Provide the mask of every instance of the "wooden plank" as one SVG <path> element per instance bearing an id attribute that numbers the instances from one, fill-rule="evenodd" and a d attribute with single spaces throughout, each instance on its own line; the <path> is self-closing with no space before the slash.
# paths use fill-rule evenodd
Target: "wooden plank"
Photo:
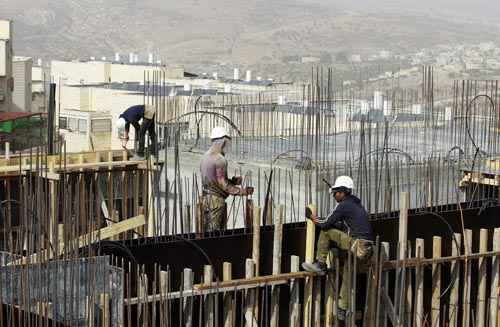
<path id="1" fill-rule="evenodd" d="M 5 158 L 6 160 L 10 160 L 10 142 L 5 142 Z"/>
<path id="2" fill-rule="evenodd" d="M 269 226 L 273 224 L 273 217 L 274 219 L 273 212 L 273 200 L 271 195 L 270 195 L 267 202 L 267 210 L 265 219 L 266 223 L 266 226 Z"/>
<path id="3" fill-rule="evenodd" d="M 79 164 L 80 163 L 72 164 L 67 164 L 59 168 L 59 166 L 55 166 L 55 172 L 73 172 L 89 170 L 100 170 L 105 171 L 114 170 L 117 168 L 124 168 L 130 166 L 134 166 L 140 169 L 139 164 L 142 162 L 132 161 L 117 161 L 113 162 L 94 162 Z M 35 172 L 36 166 L 27 164 L 22 165 L 0 166 L 0 173 L 4 174 L 7 173 L 18 173 L 22 171 Z M 38 166 L 38 171 L 42 170 L 43 174 L 47 174 L 47 166 L 43 165 Z M 59 179 L 59 174 L 50 174 L 49 172 L 48 176 L 52 179 Z"/>
<path id="4" fill-rule="evenodd" d="M 87 326 L 90 327 L 94 327 L 95 325 L 95 320 L 94 322 L 95 317 L 95 313 L 93 297 L 89 296 L 87 296 L 86 299 L 86 310 Z"/>
<path id="5" fill-rule="evenodd" d="M 207 285 L 203 284 L 194 285 L 194 290 L 200 292 L 208 290 L 217 290 L 215 289 L 224 290 L 231 290 L 235 288 L 239 289 L 252 288 L 259 287 L 272 284 L 279 281 L 283 281 L 287 282 L 292 279 L 304 279 L 308 277 L 314 276 L 314 274 L 309 272 L 303 271 L 298 271 L 298 272 L 279 274 L 281 275 L 276 275 L 260 276 L 251 278 L 235 279 L 229 281 L 216 284 Z"/>
<path id="6" fill-rule="evenodd" d="M 364 326 L 370 327 L 374 327 L 376 324 L 376 306 L 379 289 L 380 289 L 379 284 L 380 280 L 378 276 L 380 272 L 379 268 L 380 266 L 380 245 L 379 237 L 377 237 L 373 250 L 373 254 L 371 260 L 369 263 L 369 270 L 367 276 L 367 280 L 366 301 L 364 317 Z"/>
<path id="7" fill-rule="evenodd" d="M 186 205 L 185 204 L 183 213 L 184 219 L 184 233 L 190 233 L 192 232 L 191 221 L 191 205 Z"/>
<path id="8" fill-rule="evenodd" d="M 320 327 L 321 325 L 321 311 L 322 305 L 321 307 L 322 299 L 322 282 L 321 278 L 314 278 L 313 293 L 313 298 L 314 308 L 312 325 L 316 327 Z"/>
<path id="9" fill-rule="evenodd" d="M 311 326 L 312 318 L 313 292 L 314 281 L 313 277 L 307 277 L 305 281 L 304 290 L 304 298 L 303 303 L 304 307 L 303 314 L 303 326 L 307 327 Z M 306 238 L 305 261 L 308 262 L 314 262 L 315 238 L 315 224 L 309 219 L 307 219 Z M 313 205 L 308 205 L 315 216 L 316 214 L 316 207 Z"/>
<path id="10" fill-rule="evenodd" d="M 138 285 L 137 286 L 137 290 L 139 302 L 138 301 L 137 312 L 138 317 L 136 318 L 142 317 L 143 326 L 148 326 L 147 312 L 148 304 L 147 297 L 148 299 L 148 276 L 145 274 L 139 274 L 137 280 Z M 151 302 L 155 301 L 156 297 L 153 297 L 153 300 Z"/>
<path id="11" fill-rule="evenodd" d="M 327 258 L 327 267 L 329 272 L 326 277 L 325 286 L 325 326 L 333 326 L 334 322 L 334 310 L 335 306 L 334 295 L 334 289 L 335 277 L 332 271 L 333 267 L 332 261 L 333 259 L 330 251 Z"/>
<path id="12" fill-rule="evenodd" d="M 204 326 L 209 327 L 215 327 L 214 310 L 214 300 L 213 295 L 206 295 L 204 301 Z M 208 265 L 204 265 L 204 276 L 203 280 L 205 285 L 211 285 L 213 280 L 213 271 L 212 266 Z"/>
<path id="13" fill-rule="evenodd" d="M 409 192 L 402 192 L 400 195 L 400 206 L 398 228 L 398 246 L 396 259 L 399 260 L 396 272 L 396 285 L 394 289 L 394 305 L 398 318 L 402 320 L 404 319 L 406 299 L 407 294 L 411 299 L 411 295 L 407 293 L 407 289 L 405 280 L 406 278 L 406 272 L 402 267 L 401 260 L 405 261 L 408 256 L 407 251 L 408 247 L 407 236 L 408 210 L 409 206 Z"/>
<path id="14" fill-rule="evenodd" d="M 251 327 L 255 327 L 259 326 L 256 314 L 257 309 L 256 304 L 256 290 L 247 290 L 246 293 L 245 306 L 244 310 L 245 326 Z M 246 267 L 245 272 L 245 276 L 247 279 L 255 277 L 255 265 L 252 259 L 247 259 L 245 266 Z"/>
<path id="15" fill-rule="evenodd" d="M 406 259 L 405 263 L 407 268 L 415 267 L 419 265 L 424 266 L 431 265 L 437 263 L 450 263 L 454 261 L 464 261 L 477 260 L 481 258 L 500 256 L 500 251 L 489 251 L 484 253 L 473 253 L 469 255 L 463 255 L 443 257 L 435 259 L 425 259 L 417 260 L 416 258 Z M 396 269 L 402 264 L 401 261 L 393 260 L 385 263 L 383 269 L 385 270 Z"/>
<path id="16" fill-rule="evenodd" d="M 380 283 L 379 281 L 380 289 L 378 293 L 377 304 L 377 316 L 376 327 L 387 327 L 387 312 L 386 307 L 383 303 L 383 297 L 382 290 L 389 290 L 389 279 L 388 272 L 384 272 L 381 268 L 384 262 L 389 259 L 389 253 L 390 248 L 388 242 L 382 242 L 381 245 L 380 264 L 379 273 Z"/>
<path id="17" fill-rule="evenodd" d="M 273 275 L 277 275 L 281 273 L 281 259 L 283 226 L 284 206 L 280 205 L 277 217 L 276 216 L 274 227 L 273 252 L 273 264 L 272 271 Z M 271 293 L 271 317 L 270 326 L 275 327 L 279 326 L 279 311 L 280 289 L 278 286 L 273 286 Z"/>
<path id="18" fill-rule="evenodd" d="M 105 293 L 101 293 L 103 294 L 100 294 L 100 307 L 102 311 L 102 322 L 101 326 L 104 327 L 109 327 L 110 325 L 110 317 L 109 298 L 109 294 Z"/>
<path id="19" fill-rule="evenodd" d="M 149 169 L 144 171 L 147 177 L 147 192 L 142 196 L 146 196 L 147 204 L 147 212 L 148 218 L 146 228 L 148 237 L 154 237 L 156 234 L 155 209 L 154 211 L 154 186 L 153 179 L 154 169 Z"/>
<path id="20" fill-rule="evenodd" d="M 470 323 L 470 303 L 471 281 L 471 264 L 470 260 L 465 260 L 464 269 L 464 283 L 462 305 L 463 310 L 462 311 L 462 327 L 469 327 Z M 466 229 L 464 236 L 464 249 L 466 249 L 466 253 L 471 253 L 472 245 L 472 230 Z"/>
<path id="21" fill-rule="evenodd" d="M 161 321 L 160 325 L 166 325 L 169 318 L 170 311 L 169 310 L 168 296 L 166 296 L 170 289 L 169 284 L 169 271 L 165 271 L 161 270 L 160 273 L 160 320 Z M 184 323 L 187 326 L 192 327 L 189 324 L 189 319 L 185 316 L 189 317 L 193 315 L 185 314 Z M 185 269 L 184 274 L 184 282 L 187 278 L 186 275 L 190 273 L 191 275 L 191 281 L 192 279 L 192 269 L 187 274 Z M 185 310 L 188 310 L 188 308 L 184 307 Z M 187 287 L 189 286 L 184 286 Z"/>
<path id="22" fill-rule="evenodd" d="M 99 240 L 103 240 L 140 226 L 144 225 L 145 219 L 143 215 L 134 217 L 115 224 L 111 226 L 103 228 L 81 236 L 77 239 L 70 241 L 67 245 L 71 248 L 75 247 L 80 248 L 87 246 Z M 48 251 L 41 251 L 39 255 L 36 253 L 27 257 L 21 258 L 6 265 L 25 264 L 29 262 L 33 262 L 37 257 L 44 258 Z M 64 253 L 65 242 L 59 241 L 59 247 L 56 253 L 60 255 Z M 49 253 L 46 259 L 53 259 L 53 253 Z"/>
<path id="23" fill-rule="evenodd" d="M 252 253 L 252 259 L 255 264 L 255 276 L 259 276 L 259 272 L 260 250 L 260 223 L 261 211 L 260 207 L 256 206 L 254 207 L 253 218 L 253 223 L 252 228 L 253 226 L 252 233 L 253 231 Z"/>
<path id="24" fill-rule="evenodd" d="M 293 327 L 294 326 L 300 326 L 300 294 L 299 281 L 292 279 L 290 283 L 290 302 L 289 306 L 290 318 L 289 326 Z M 290 268 L 291 273 L 295 273 L 299 271 L 300 260 L 301 259 L 297 256 L 292 255 L 290 260 L 291 264 L 291 270 Z"/>
<path id="25" fill-rule="evenodd" d="M 490 318 L 489 327 L 498 327 L 498 308 L 499 304 L 498 300 L 499 294 L 499 285 L 500 263 L 500 257 L 496 256 L 493 259 L 491 270 L 491 276 L 490 303 Z M 493 241 L 493 251 L 500 251 L 500 228 L 495 228 L 494 232 Z"/>
<path id="26" fill-rule="evenodd" d="M 257 205 L 254 209 L 253 222 L 253 228 L 252 233 L 253 231 L 252 255 L 252 259 L 255 266 L 254 269 L 254 276 L 257 277 L 260 275 L 260 231 L 261 213 L 261 209 Z M 259 318 L 259 299 L 255 296 L 254 300 L 255 302 L 255 309 L 253 312 L 254 317 L 258 322 Z"/>
<path id="27" fill-rule="evenodd" d="M 48 229 L 49 227 L 49 242 L 54 246 L 61 241 L 55 238 L 59 235 L 54 235 L 54 230 L 58 223 L 57 210 L 58 206 L 57 205 L 57 191 L 56 182 L 53 180 L 49 181 L 50 195 L 49 199 L 50 207 L 50 218 Z M 49 170 L 52 174 L 54 172 L 54 168 L 53 164 L 49 166 Z"/>
<path id="28" fill-rule="evenodd" d="M 451 281 L 452 285 L 450 296 L 450 302 L 448 310 L 448 314 L 449 324 L 450 327 L 458 327 L 459 293 L 460 263 L 457 261 L 452 261 L 450 268 Z M 458 256 L 460 253 L 461 243 L 461 234 L 455 233 L 454 238 L 452 245 L 452 256 Z"/>
<path id="29" fill-rule="evenodd" d="M 487 258 L 480 258 L 479 261 L 478 279 L 479 283 L 478 293 L 477 314 L 476 327 L 484 327 L 486 324 L 486 278 Z M 483 253 L 488 251 L 488 229 L 480 229 L 480 238 L 479 253 Z"/>
<path id="30" fill-rule="evenodd" d="M 233 309 L 233 292 L 226 292 L 224 295 L 223 302 L 224 308 L 223 315 L 224 327 L 232 327 L 235 322 L 234 318 L 235 312 Z M 223 282 L 230 281 L 232 278 L 232 265 L 228 262 L 223 262 Z"/>
<path id="31" fill-rule="evenodd" d="M 423 299 L 424 295 L 424 270 L 422 266 L 417 266 L 416 271 L 416 277 L 415 284 L 416 282 L 415 303 L 415 327 L 422 327 L 424 323 Z M 424 258 L 424 240 L 417 237 L 416 242 L 416 258 Z"/>
<path id="32" fill-rule="evenodd" d="M 399 225 L 399 234 L 398 242 L 399 246 L 398 253 L 398 259 L 401 260 L 407 258 L 407 229 L 408 219 L 409 197 L 409 192 L 402 192 L 400 198 L 400 202 Z"/>
<path id="33" fill-rule="evenodd" d="M 431 317 L 432 321 L 431 326 L 440 326 L 440 314 L 441 282 L 441 268 L 440 264 L 433 264 L 432 269 L 432 308 Z M 435 236 L 433 238 L 433 258 L 437 258 L 441 257 L 442 247 L 442 241 L 441 237 Z"/>
<path id="34" fill-rule="evenodd" d="M 193 300 L 190 296 L 186 296 L 186 297 L 183 301 L 183 314 L 184 326 L 191 327 L 193 323 Z M 183 291 L 189 290 L 193 290 L 193 274 L 192 270 L 188 268 L 184 268 L 183 273 Z"/>

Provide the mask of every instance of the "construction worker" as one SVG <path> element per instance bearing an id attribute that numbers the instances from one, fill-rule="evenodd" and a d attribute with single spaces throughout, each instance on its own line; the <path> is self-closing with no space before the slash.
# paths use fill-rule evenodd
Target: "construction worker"
<path id="1" fill-rule="evenodd" d="M 117 124 L 119 134 L 122 139 L 122 147 L 126 149 L 129 139 L 129 131 L 131 123 L 134 126 L 136 138 L 139 144 L 135 155 L 131 160 L 144 160 L 145 142 L 145 138 L 146 132 L 148 132 L 151 145 L 151 155 L 157 155 L 157 144 L 154 121 L 155 111 L 154 106 L 146 105 L 134 105 L 125 110 L 119 117 Z M 141 124 L 138 123 L 142 120 Z"/>
<path id="2" fill-rule="evenodd" d="M 339 255 L 340 266 L 343 266 L 343 271 L 339 270 L 343 279 L 340 291 L 338 305 L 338 318 L 342 320 L 346 318 L 347 302 L 349 291 L 345 282 L 345 278 L 348 278 L 348 266 L 345 262 L 346 254 L 349 250 L 360 260 L 366 262 L 372 254 L 373 238 L 372 228 L 368 220 L 368 215 L 359 198 L 353 195 L 352 192 L 354 185 L 353 180 L 347 176 L 341 176 L 336 179 L 335 183 L 330 190 L 338 204 L 331 214 L 325 219 L 318 218 L 315 213 L 310 210 L 306 210 L 306 216 L 314 222 L 321 230 L 317 246 L 316 262 L 311 263 L 303 262 L 302 267 L 307 271 L 317 273 L 322 275 L 326 273 L 327 269 L 326 261 L 330 250 L 330 242 L 338 250 L 332 251 L 332 255 Z"/>
<path id="3" fill-rule="evenodd" d="M 249 187 L 243 188 L 239 186 L 242 182 L 242 178 L 236 176 L 228 180 L 227 170 L 228 164 L 225 155 L 231 144 L 231 138 L 225 128 L 221 127 L 215 127 L 211 133 L 211 138 L 212 144 L 209 150 L 205 154 L 202 160 L 200 168 L 202 179 L 204 231 L 225 230 L 227 221 L 227 208 L 225 200 L 229 195 L 238 196 L 244 196 L 253 194 L 253 188 Z"/>

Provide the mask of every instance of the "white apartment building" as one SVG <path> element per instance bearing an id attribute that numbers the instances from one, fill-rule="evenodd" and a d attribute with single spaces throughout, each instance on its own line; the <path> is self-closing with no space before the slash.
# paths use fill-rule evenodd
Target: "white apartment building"
<path id="1" fill-rule="evenodd" d="M 13 75 L 14 87 L 12 95 L 12 105 L 13 111 L 26 112 L 31 112 L 32 106 L 32 67 L 33 63 L 32 58 L 28 57 L 22 57 L 14 56 L 12 65 L 13 69 Z"/>
<path id="2" fill-rule="evenodd" d="M 12 21 L 0 20 L 0 111 L 11 111 L 13 83 L 12 70 L 12 59 L 13 55 L 12 44 Z"/>
<path id="3" fill-rule="evenodd" d="M 145 74 L 157 71 L 162 71 L 167 78 L 184 78 L 184 69 L 181 67 L 173 67 L 157 66 L 145 64 L 131 64 L 100 61 L 51 61 L 51 76 L 56 84 L 63 83 L 87 85 L 109 83 L 140 82 L 145 80 Z"/>

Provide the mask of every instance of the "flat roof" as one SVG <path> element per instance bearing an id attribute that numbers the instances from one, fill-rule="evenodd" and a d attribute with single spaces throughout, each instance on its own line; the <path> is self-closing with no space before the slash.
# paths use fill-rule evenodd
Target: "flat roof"
<path id="1" fill-rule="evenodd" d="M 45 115 L 45 113 L 41 113 L 21 112 L 0 112 L 0 122 L 3 122 L 17 119 L 29 117 L 37 115 Z"/>

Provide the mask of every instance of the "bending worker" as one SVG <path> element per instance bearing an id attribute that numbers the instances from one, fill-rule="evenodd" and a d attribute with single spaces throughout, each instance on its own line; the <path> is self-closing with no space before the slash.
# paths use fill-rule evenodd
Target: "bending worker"
<path id="1" fill-rule="evenodd" d="M 203 209 L 204 227 L 205 231 L 209 231 L 222 230 L 226 228 L 227 220 L 227 208 L 225 200 L 229 195 L 238 196 L 244 196 L 253 194 L 253 188 L 249 187 L 243 188 L 239 186 L 242 182 L 242 177 L 234 177 L 229 180 L 227 174 L 228 164 L 225 155 L 231 144 L 231 138 L 224 127 L 215 127 L 211 133 L 211 138 L 212 144 L 209 150 L 205 154 L 201 163 L 201 171 L 203 194 Z"/>
<path id="2" fill-rule="evenodd" d="M 136 160 L 144 160 L 145 144 L 145 138 L 146 132 L 148 132 L 151 145 L 151 155 L 157 155 L 157 144 L 154 121 L 155 113 L 155 107 L 148 105 L 134 105 L 125 110 L 119 117 L 117 124 L 118 132 L 122 140 L 122 147 L 126 149 L 129 139 L 129 133 L 130 125 L 133 125 L 135 129 L 135 136 L 139 143 L 138 148 L 136 151 L 136 155 L 131 159 Z M 142 120 L 141 124 L 138 123 Z"/>
<path id="3" fill-rule="evenodd" d="M 354 184 L 352 179 L 347 176 L 341 176 L 336 179 L 334 186 L 330 190 L 338 204 L 332 213 L 325 219 L 321 219 L 311 212 L 306 210 L 306 214 L 321 230 L 317 246 L 316 262 L 312 263 L 302 263 L 303 268 L 307 271 L 322 274 L 326 273 L 327 269 L 326 261 L 330 248 L 331 241 L 338 250 L 336 253 L 351 250 L 358 259 L 365 262 L 371 257 L 373 242 L 373 235 L 371 226 L 368 220 L 368 215 L 365 209 L 361 204 L 361 200 L 352 194 Z M 338 314 L 339 319 L 344 319 L 347 309 L 347 302 L 349 291 L 345 282 L 344 282 L 348 272 L 347 266 L 344 259 L 346 256 L 339 255 L 339 260 L 343 270 L 339 270 L 343 279 L 340 291 L 338 305 L 339 309 Z"/>

